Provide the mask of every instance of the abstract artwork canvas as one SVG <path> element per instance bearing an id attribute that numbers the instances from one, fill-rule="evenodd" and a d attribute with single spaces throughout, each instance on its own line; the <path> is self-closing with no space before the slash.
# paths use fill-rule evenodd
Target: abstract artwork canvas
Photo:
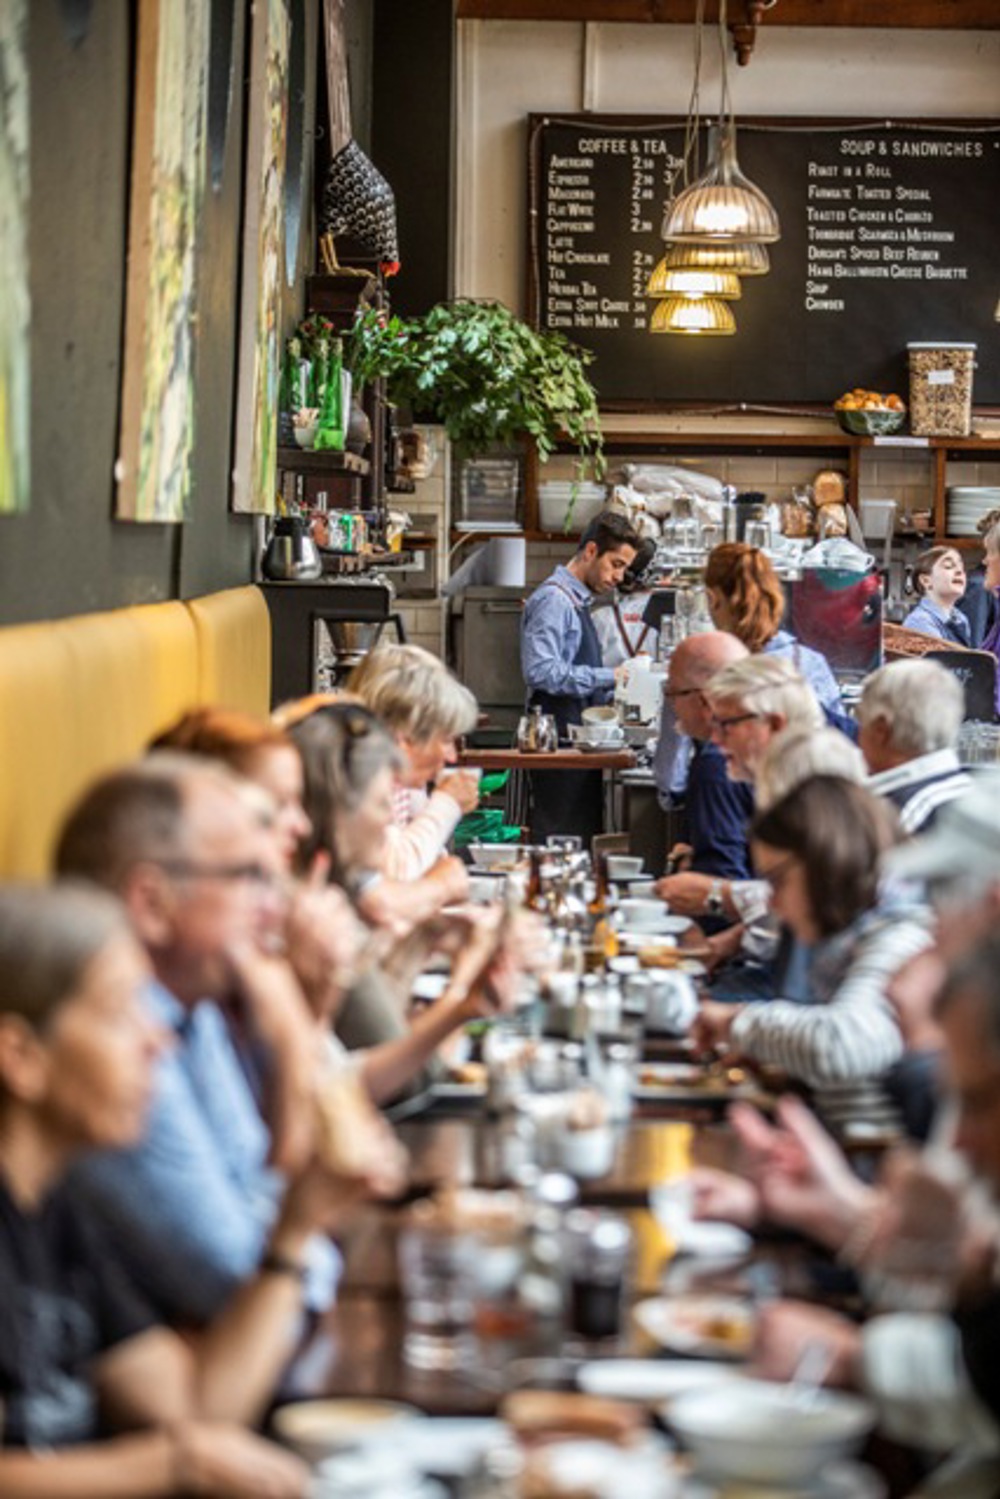
<path id="1" fill-rule="evenodd" d="M 196 419 L 194 389 L 199 221 L 205 189 L 210 0 L 139 0 L 136 95 L 129 233 L 129 259 L 116 510 L 118 519 L 147 522 L 183 521 L 190 495 Z"/>
<path id="2" fill-rule="evenodd" d="M 0 6 L 0 261 L 4 286 L 0 299 L 0 514 L 19 512 L 28 508 L 30 476 L 30 293 L 28 273 L 29 149 L 29 92 L 27 62 L 28 0 L 5 0 Z"/>
<path id="3" fill-rule="evenodd" d="M 275 507 L 281 339 L 284 203 L 288 115 L 289 21 L 285 0 L 258 0 L 253 9 L 250 116 L 248 138 L 236 440 L 232 508 L 242 512 L 273 513 Z"/>

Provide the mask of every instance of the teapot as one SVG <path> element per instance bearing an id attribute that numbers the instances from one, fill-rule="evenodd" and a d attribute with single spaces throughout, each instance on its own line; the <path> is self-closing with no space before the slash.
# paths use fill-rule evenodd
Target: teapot
<path id="1" fill-rule="evenodd" d="M 319 552 L 308 530 L 307 523 L 302 515 L 279 516 L 275 521 L 262 558 L 261 569 L 264 577 L 272 581 L 311 581 L 321 577 L 323 569 Z"/>
<path id="2" fill-rule="evenodd" d="M 521 715 L 517 732 L 517 748 L 520 752 L 530 753 L 555 752 L 558 748 L 558 730 L 554 716 L 550 714 L 543 714 L 540 707 L 536 705 L 531 710 L 530 714 Z"/>

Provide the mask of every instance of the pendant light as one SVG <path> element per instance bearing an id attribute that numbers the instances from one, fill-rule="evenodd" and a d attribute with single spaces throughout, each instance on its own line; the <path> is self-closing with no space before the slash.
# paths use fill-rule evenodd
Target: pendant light
<path id="1" fill-rule="evenodd" d="M 734 122 L 728 121 L 720 127 L 713 161 L 705 175 L 680 194 L 670 206 L 664 226 L 664 238 L 673 243 L 689 242 L 707 244 L 734 241 L 762 244 L 774 242 L 780 237 L 780 227 L 776 213 L 768 198 L 740 170 L 736 154 Z"/>
<path id="2" fill-rule="evenodd" d="M 685 269 L 716 270 L 732 271 L 742 278 L 763 275 L 770 270 L 768 251 L 763 244 L 728 242 L 708 245 L 688 243 L 670 245 L 653 273 L 654 277 L 661 271 Z"/>
<path id="3" fill-rule="evenodd" d="M 726 336 L 736 333 L 736 322 L 728 302 L 715 297 L 670 296 L 658 303 L 651 318 L 650 329 L 651 333 L 665 333 L 695 336 Z"/>
<path id="4" fill-rule="evenodd" d="M 739 276 L 732 270 L 706 270 L 692 267 L 670 268 L 662 260 L 650 276 L 646 291 L 646 296 L 660 298 L 672 295 L 695 297 L 716 297 L 726 300 L 737 300 L 742 296 Z"/>
<path id="5" fill-rule="evenodd" d="M 740 169 L 736 151 L 736 126 L 728 80 L 727 0 L 719 0 L 718 31 L 721 71 L 720 102 L 711 158 L 707 172 L 679 193 L 668 207 L 663 228 L 663 236 L 667 241 L 712 244 L 733 240 L 761 244 L 773 242 L 780 237 L 780 227 L 777 215 L 769 199 Z M 700 64 L 700 48 L 696 48 L 696 70 Z M 686 138 L 691 134 L 692 122 L 689 114 Z M 697 101 L 698 85 L 697 80 L 691 98 Z"/>

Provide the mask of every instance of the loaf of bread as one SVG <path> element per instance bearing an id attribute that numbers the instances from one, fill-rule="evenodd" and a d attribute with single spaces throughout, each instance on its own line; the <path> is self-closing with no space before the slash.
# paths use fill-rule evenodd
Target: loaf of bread
<path id="1" fill-rule="evenodd" d="M 624 1446 L 631 1443 L 644 1426 L 644 1418 L 641 1410 L 624 1402 L 571 1392 L 536 1390 L 523 1390 L 510 1393 L 501 1404 L 500 1415 L 523 1441 L 546 1440 L 558 1436 L 583 1436 Z"/>
<path id="2" fill-rule="evenodd" d="M 835 504 L 844 505 L 846 498 L 846 480 L 843 474 L 834 470 L 821 470 L 816 476 L 813 482 L 814 502 L 817 508 Z"/>

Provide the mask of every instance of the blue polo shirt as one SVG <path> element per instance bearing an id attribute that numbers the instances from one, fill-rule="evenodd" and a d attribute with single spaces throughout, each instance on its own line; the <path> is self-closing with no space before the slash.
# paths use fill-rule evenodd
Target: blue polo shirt
<path id="1" fill-rule="evenodd" d="M 746 834 L 754 810 L 753 790 L 749 784 L 729 780 L 726 768 L 726 761 L 719 746 L 712 742 L 694 741 L 685 796 L 689 840 L 693 850 L 691 867 L 694 871 L 729 880 L 753 879 Z"/>

